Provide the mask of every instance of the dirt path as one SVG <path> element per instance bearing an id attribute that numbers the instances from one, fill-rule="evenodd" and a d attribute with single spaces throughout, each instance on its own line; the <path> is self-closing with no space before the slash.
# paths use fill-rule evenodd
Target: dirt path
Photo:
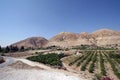
<path id="1" fill-rule="evenodd" d="M 4 64 L 4 65 L 1 66 L 1 64 L 0 65 L 1 67 L 0 68 L 0 80 L 9 80 L 7 79 L 12 80 L 40 80 L 38 79 L 43 80 L 88 80 L 86 79 L 81 78 L 78 74 L 63 70 L 57 69 L 53 69 L 52 67 L 48 66 L 45 65 L 40 63 L 34 62 L 24 59 L 13 58 L 9 57 L 5 57 L 6 61 Z"/>

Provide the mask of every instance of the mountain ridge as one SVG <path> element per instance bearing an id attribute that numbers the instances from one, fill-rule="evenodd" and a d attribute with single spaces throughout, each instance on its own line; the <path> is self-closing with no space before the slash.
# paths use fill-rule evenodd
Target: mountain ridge
<path id="1" fill-rule="evenodd" d="M 80 45 L 84 44 L 85 45 L 95 45 L 99 46 L 112 45 L 120 45 L 120 31 L 118 31 L 107 29 L 101 29 L 90 33 L 84 32 L 79 33 L 67 32 L 61 32 L 54 36 L 50 39 L 48 40 L 43 37 L 31 37 L 26 39 L 13 44 L 12 45 L 22 46 L 29 47 L 37 48 L 40 47 L 45 47 L 54 45 L 63 47 L 67 47 Z"/>
<path id="2" fill-rule="evenodd" d="M 116 44 L 120 44 L 120 31 L 116 31 L 108 29 L 101 29 L 90 33 L 84 32 L 78 33 L 80 34 L 76 33 L 70 33 L 69 31 L 69 36 L 67 32 L 67 36 L 68 36 L 70 37 L 65 37 L 67 38 L 63 39 L 63 36 L 65 36 L 65 33 L 61 33 L 56 35 L 51 38 L 48 44 L 49 46 L 52 45 L 62 46 L 65 47 L 70 46 L 83 45 L 81 44 L 90 45 L 94 45 L 101 46 L 108 45 L 112 44 L 110 45 Z M 62 39 L 62 41 L 57 41 L 61 39 Z M 76 36 L 73 36 L 74 35 Z"/>

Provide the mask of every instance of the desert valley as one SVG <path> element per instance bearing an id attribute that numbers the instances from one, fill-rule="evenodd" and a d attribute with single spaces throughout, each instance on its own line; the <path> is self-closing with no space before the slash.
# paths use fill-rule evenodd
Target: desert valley
<path id="1" fill-rule="evenodd" d="M 48 40 L 43 37 L 33 37 L 25 39 L 7 46 L 8 47 L 0 47 L 0 80 L 120 80 L 120 31 L 111 30 L 107 29 L 102 29 L 89 33 L 85 32 L 77 33 L 65 32 L 61 32 L 50 39 Z"/>

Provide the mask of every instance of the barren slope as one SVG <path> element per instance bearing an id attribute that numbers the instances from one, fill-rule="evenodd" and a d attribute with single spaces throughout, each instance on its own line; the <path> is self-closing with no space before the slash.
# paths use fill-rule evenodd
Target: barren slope
<path id="1" fill-rule="evenodd" d="M 13 44 L 11 45 L 15 45 L 19 47 L 24 46 L 26 48 L 31 47 L 35 48 L 42 47 L 46 44 L 47 44 L 48 40 L 42 37 L 30 37 L 32 38 L 28 38 L 26 39 Z"/>
<path id="2" fill-rule="evenodd" d="M 105 45 L 117 45 L 115 44 L 120 45 L 120 31 L 116 31 L 105 29 L 101 29 L 103 30 L 99 30 L 95 32 L 91 33 L 91 36 L 95 38 L 97 42 L 96 45 L 100 46 Z"/>
<path id="3" fill-rule="evenodd" d="M 50 39 L 49 44 L 48 42 L 47 46 L 54 45 L 60 46 L 64 47 L 73 46 L 84 44 L 89 45 L 96 45 L 101 46 L 112 45 L 116 46 L 114 45 L 120 45 L 120 31 L 115 31 L 107 29 L 103 29 L 90 33 L 83 32 L 79 34 L 78 34 L 67 32 L 63 32 L 58 34 Z"/>

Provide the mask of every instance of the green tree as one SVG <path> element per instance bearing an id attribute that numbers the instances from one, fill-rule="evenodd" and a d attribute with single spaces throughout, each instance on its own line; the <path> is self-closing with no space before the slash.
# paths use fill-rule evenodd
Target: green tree
<path id="1" fill-rule="evenodd" d="M 5 53 L 8 53 L 10 50 L 11 49 L 7 46 L 5 49 Z"/>
<path id="2" fill-rule="evenodd" d="M 20 49 L 16 46 L 12 46 L 11 44 L 10 49 L 10 51 L 13 52 L 15 52 L 19 50 Z"/>
<path id="3" fill-rule="evenodd" d="M 0 52 L 2 52 L 2 49 L 0 45 Z"/>
<path id="4" fill-rule="evenodd" d="M 24 49 L 24 46 L 21 46 L 20 51 L 24 51 L 25 47 Z"/>

